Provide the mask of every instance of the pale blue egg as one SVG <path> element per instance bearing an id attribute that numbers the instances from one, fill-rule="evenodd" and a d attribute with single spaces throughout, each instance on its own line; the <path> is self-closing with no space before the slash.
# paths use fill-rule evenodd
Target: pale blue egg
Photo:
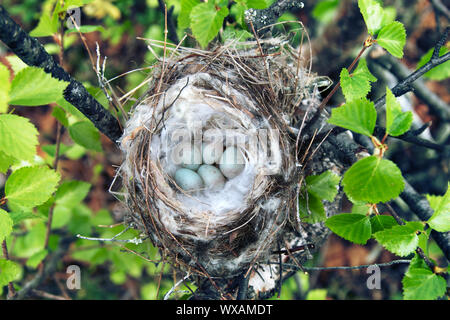
<path id="1" fill-rule="evenodd" d="M 214 166 L 206 164 L 202 164 L 198 170 L 198 174 L 200 175 L 204 182 L 206 188 L 209 189 L 214 190 L 218 190 L 222 189 L 225 183 L 225 178 L 220 170 Z"/>
<path id="2" fill-rule="evenodd" d="M 185 190 L 186 191 L 198 191 L 204 187 L 204 183 L 200 175 L 193 171 L 189 169 L 185 168 L 179 168 L 175 173 L 175 181 L 181 189 Z"/>

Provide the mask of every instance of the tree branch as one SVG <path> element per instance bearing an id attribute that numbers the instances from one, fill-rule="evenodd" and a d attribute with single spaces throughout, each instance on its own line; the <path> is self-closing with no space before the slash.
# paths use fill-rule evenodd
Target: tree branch
<path id="1" fill-rule="evenodd" d="M 167 10 L 167 19 L 168 35 L 168 39 L 172 41 L 174 44 L 178 44 L 179 42 L 178 36 L 176 31 L 176 27 L 174 21 L 175 21 L 173 17 L 174 6 L 169 7 Z M 164 0 L 158 0 L 159 7 L 163 15 L 165 15 L 166 13 L 166 4 Z"/>
<path id="2" fill-rule="evenodd" d="M 410 260 L 401 259 L 399 260 L 394 260 L 386 263 L 372 264 L 364 265 L 352 266 L 348 266 L 326 267 L 302 267 L 303 270 L 308 272 L 313 271 L 320 271 L 341 270 L 355 270 L 368 268 L 374 266 L 382 267 L 391 266 L 397 264 L 408 264 L 412 261 Z M 300 269 L 297 265 L 293 264 L 286 264 L 285 262 L 284 266 L 295 270 L 300 270 Z M 271 263 L 275 264 L 275 261 Z"/>
<path id="3" fill-rule="evenodd" d="M 449 20 L 450 20 L 450 10 L 439 0 L 431 0 L 431 2 L 434 8 L 443 15 Z"/>
<path id="4" fill-rule="evenodd" d="M 298 1 L 294 0 L 279 0 L 274 3 L 268 8 L 261 10 L 254 9 L 250 9 L 245 12 L 245 19 L 248 25 L 251 22 L 256 31 L 259 36 L 261 36 L 268 32 L 271 28 L 264 28 L 277 22 L 278 18 L 282 16 L 286 12 L 290 10 L 303 8 L 304 6 L 303 2 Z"/>
<path id="5" fill-rule="evenodd" d="M 389 137 L 397 139 L 414 144 L 420 146 L 436 150 L 437 151 L 442 152 L 446 150 L 450 150 L 450 147 L 448 146 L 443 145 L 431 142 L 431 141 L 421 138 L 417 136 L 414 131 L 407 131 L 407 132 L 399 136 L 389 136 Z M 381 137 L 385 135 L 386 129 L 380 126 L 375 126 L 374 133 L 375 136 Z"/>
<path id="6" fill-rule="evenodd" d="M 387 54 L 377 59 L 373 60 L 389 70 L 399 79 L 403 78 L 404 79 L 391 89 L 392 93 L 397 97 L 402 95 L 414 89 L 415 94 L 422 100 L 427 103 L 431 110 L 444 121 L 450 121 L 450 106 L 444 102 L 435 94 L 426 88 L 425 84 L 420 80 L 416 82 L 421 76 L 435 67 L 449 60 L 450 60 L 450 52 L 440 56 L 439 55 L 440 48 L 445 44 L 450 30 L 448 26 L 441 36 L 434 49 L 432 58 L 427 63 L 417 70 L 411 73 L 409 69 L 399 62 L 398 60 Z M 381 107 L 385 104 L 385 95 L 375 102 L 375 106 L 377 109 Z"/>
<path id="7" fill-rule="evenodd" d="M 78 81 L 72 78 L 45 50 L 36 38 L 31 37 L 14 21 L 10 17 L 5 9 L 0 4 L 0 40 L 4 42 L 18 57 L 28 65 L 41 68 L 55 78 L 61 80 L 70 82 L 64 92 L 64 96 L 65 100 L 72 104 L 80 111 L 104 134 L 115 143 L 120 139 L 122 133 L 117 119 L 114 118 L 111 113 L 107 110 L 93 97 L 89 94 L 84 86 Z"/>

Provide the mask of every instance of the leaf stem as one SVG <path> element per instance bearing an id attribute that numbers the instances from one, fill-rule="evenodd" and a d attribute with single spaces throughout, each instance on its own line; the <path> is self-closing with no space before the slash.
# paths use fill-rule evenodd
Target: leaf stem
<path id="1" fill-rule="evenodd" d="M 372 45 L 372 42 L 366 40 L 362 48 L 357 56 L 348 68 L 348 71 L 351 72 L 356 64 L 359 60 L 364 52 Z M 319 112 L 323 109 L 331 98 L 336 92 L 340 87 L 340 81 L 338 81 L 338 82 L 334 87 L 331 92 L 327 95 L 320 105 L 318 109 Z"/>

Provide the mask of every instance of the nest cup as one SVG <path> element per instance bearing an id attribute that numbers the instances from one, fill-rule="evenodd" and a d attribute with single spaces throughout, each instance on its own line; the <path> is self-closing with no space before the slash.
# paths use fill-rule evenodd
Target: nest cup
<path id="1" fill-rule="evenodd" d="M 304 62 L 295 49 L 282 39 L 272 39 L 262 45 L 266 48 L 263 56 L 261 46 L 249 41 L 245 47 L 229 43 L 209 51 L 169 47 L 165 56 L 154 68 L 148 81 L 149 89 L 136 105 L 126 127 L 120 144 L 126 158 L 118 171 L 125 189 L 125 201 L 128 208 L 127 221 L 134 227 L 144 232 L 175 267 L 206 277 L 233 277 L 247 270 L 256 263 L 266 263 L 282 238 L 288 233 L 297 232 L 300 228 L 297 207 L 298 186 L 301 176 L 297 159 L 295 126 L 302 122 L 306 108 L 317 105 L 317 79 L 300 65 Z M 201 183 L 194 189 L 183 188 L 177 180 L 176 172 L 187 165 L 176 156 L 181 145 L 202 151 L 212 142 L 222 151 L 232 147 L 239 151 L 242 159 L 237 175 L 224 176 L 223 183 L 213 189 Z M 223 172 L 219 159 L 211 165 Z M 205 157 L 200 157 L 200 162 L 204 162 Z"/>

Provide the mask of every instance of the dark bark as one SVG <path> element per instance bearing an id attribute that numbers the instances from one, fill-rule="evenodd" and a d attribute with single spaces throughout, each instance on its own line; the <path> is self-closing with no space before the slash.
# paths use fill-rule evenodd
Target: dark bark
<path id="1" fill-rule="evenodd" d="M 407 68 L 400 64 L 389 55 L 388 54 L 378 60 L 385 59 L 384 65 L 389 67 L 390 70 L 397 76 L 404 79 L 391 89 L 392 93 L 397 97 L 398 97 L 414 89 L 415 94 L 422 100 L 427 102 L 434 112 L 444 121 L 448 121 L 450 118 L 449 106 L 433 93 L 426 89 L 423 83 L 415 84 L 414 83 L 427 72 L 450 59 L 450 52 L 439 57 L 439 51 L 446 41 L 450 30 L 448 26 L 441 36 L 434 49 L 432 57 L 427 63 L 417 70 L 411 73 L 409 73 Z M 385 95 L 375 102 L 375 106 L 377 109 L 381 107 L 385 104 Z"/>
<path id="2" fill-rule="evenodd" d="M 285 12 L 296 9 L 301 9 L 304 5 L 301 1 L 291 0 L 279 0 L 272 4 L 269 8 L 261 10 L 254 9 L 250 9 L 246 11 L 246 21 L 249 25 L 251 21 L 251 23 L 259 36 L 266 34 L 270 30 L 269 26 L 277 22 L 278 18 L 282 16 Z"/>
<path id="3" fill-rule="evenodd" d="M 12 20 L 3 6 L 0 6 L 0 40 L 4 42 L 14 53 L 28 65 L 41 68 L 47 73 L 51 74 L 51 76 L 57 79 L 70 82 L 64 92 L 64 98 L 73 105 L 80 111 L 104 134 L 116 144 L 122 133 L 118 122 L 109 111 L 104 108 L 95 98 L 91 96 L 83 85 L 78 81 L 74 79 L 57 63 L 53 57 L 48 54 L 36 38 L 30 37 L 16 22 Z"/>

